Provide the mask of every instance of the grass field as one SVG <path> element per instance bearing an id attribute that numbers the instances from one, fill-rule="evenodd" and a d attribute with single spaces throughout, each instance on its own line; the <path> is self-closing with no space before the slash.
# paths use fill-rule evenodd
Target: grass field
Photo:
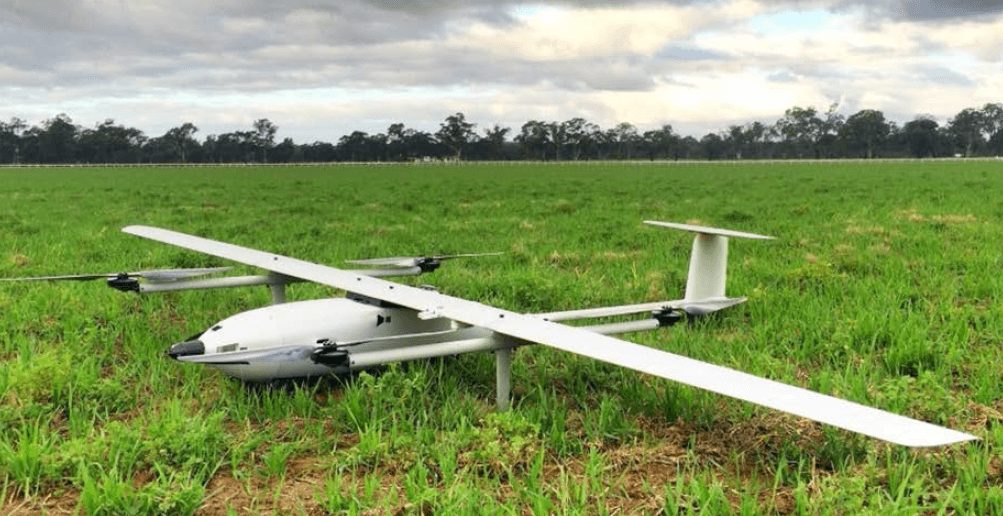
<path id="1" fill-rule="evenodd" d="M 351 258 L 444 252 L 507 251 L 504 256 L 448 264 L 431 276 L 403 281 L 434 284 L 447 293 L 528 312 L 672 299 L 683 292 L 691 236 L 640 225 L 641 219 L 688 221 L 776 235 L 776 242 L 732 241 L 729 294 L 749 296 L 749 302 L 716 316 L 652 333 L 626 335 L 631 340 L 975 433 L 982 441 L 943 449 L 911 451 L 543 347 L 521 348 L 515 355 L 513 411 L 493 412 L 494 362 L 489 353 L 413 363 L 355 377 L 251 388 L 211 370 L 172 362 L 162 355 L 167 346 L 233 313 L 268 303 L 264 287 L 138 297 L 88 283 L 0 284 L 0 512 L 166 513 L 287 512 L 596 513 L 681 512 L 802 513 L 1003 512 L 1003 302 L 1003 162 L 939 163 L 714 165 L 504 165 L 186 169 L 0 169 L 0 277 L 225 264 L 221 261 L 121 234 L 119 227 L 137 223 L 166 227 L 337 266 Z M 338 294 L 315 285 L 295 285 L 289 291 L 292 300 Z"/>

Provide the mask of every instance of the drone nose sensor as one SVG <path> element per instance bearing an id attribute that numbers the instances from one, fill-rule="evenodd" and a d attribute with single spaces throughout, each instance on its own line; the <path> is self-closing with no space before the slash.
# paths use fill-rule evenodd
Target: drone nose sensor
<path id="1" fill-rule="evenodd" d="M 205 347 L 202 341 L 197 339 L 174 344 L 170 347 L 166 354 L 172 358 L 176 359 L 181 356 L 200 355 L 205 354 Z"/>

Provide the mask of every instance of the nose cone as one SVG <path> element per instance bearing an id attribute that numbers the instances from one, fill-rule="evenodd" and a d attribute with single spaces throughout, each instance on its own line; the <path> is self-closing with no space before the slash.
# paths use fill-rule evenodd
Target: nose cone
<path id="1" fill-rule="evenodd" d="M 201 355 L 205 353 L 205 347 L 203 341 L 195 339 L 183 342 L 172 345 L 167 352 L 167 355 L 177 360 L 180 357 L 194 355 Z"/>

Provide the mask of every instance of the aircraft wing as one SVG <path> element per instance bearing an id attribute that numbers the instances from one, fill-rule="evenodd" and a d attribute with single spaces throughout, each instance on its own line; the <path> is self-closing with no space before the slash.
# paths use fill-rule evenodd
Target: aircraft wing
<path id="1" fill-rule="evenodd" d="M 414 309 L 425 319 L 443 317 L 463 323 L 486 328 L 503 335 L 556 348 L 675 381 L 898 444 L 913 447 L 937 446 L 977 439 L 971 435 L 731 369 L 561 324 L 422 289 L 361 275 L 327 266 L 163 229 L 143 226 L 129 226 L 122 230 L 127 233 L 238 262 L 285 275 L 349 291 Z"/>

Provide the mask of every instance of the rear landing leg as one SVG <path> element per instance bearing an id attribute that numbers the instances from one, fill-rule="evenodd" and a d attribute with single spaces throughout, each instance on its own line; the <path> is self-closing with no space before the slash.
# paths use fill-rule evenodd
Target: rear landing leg
<path id="1" fill-rule="evenodd" d="M 282 283 L 277 284 L 270 284 L 269 287 L 271 295 L 273 305 L 285 303 L 286 301 L 286 285 Z"/>
<path id="2" fill-rule="evenodd" d="M 267 284 L 271 295 L 271 304 L 274 305 L 281 304 L 286 302 L 286 281 L 284 281 L 285 277 L 276 273 L 269 273 L 270 282 Z"/>
<path id="3" fill-rule="evenodd" d="M 502 412 L 507 411 L 510 406 L 511 378 L 511 366 L 512 362 L 513 348 L 503 348 L 495 351 L 496 363 L 496 397 L 497 409 Z"/>

